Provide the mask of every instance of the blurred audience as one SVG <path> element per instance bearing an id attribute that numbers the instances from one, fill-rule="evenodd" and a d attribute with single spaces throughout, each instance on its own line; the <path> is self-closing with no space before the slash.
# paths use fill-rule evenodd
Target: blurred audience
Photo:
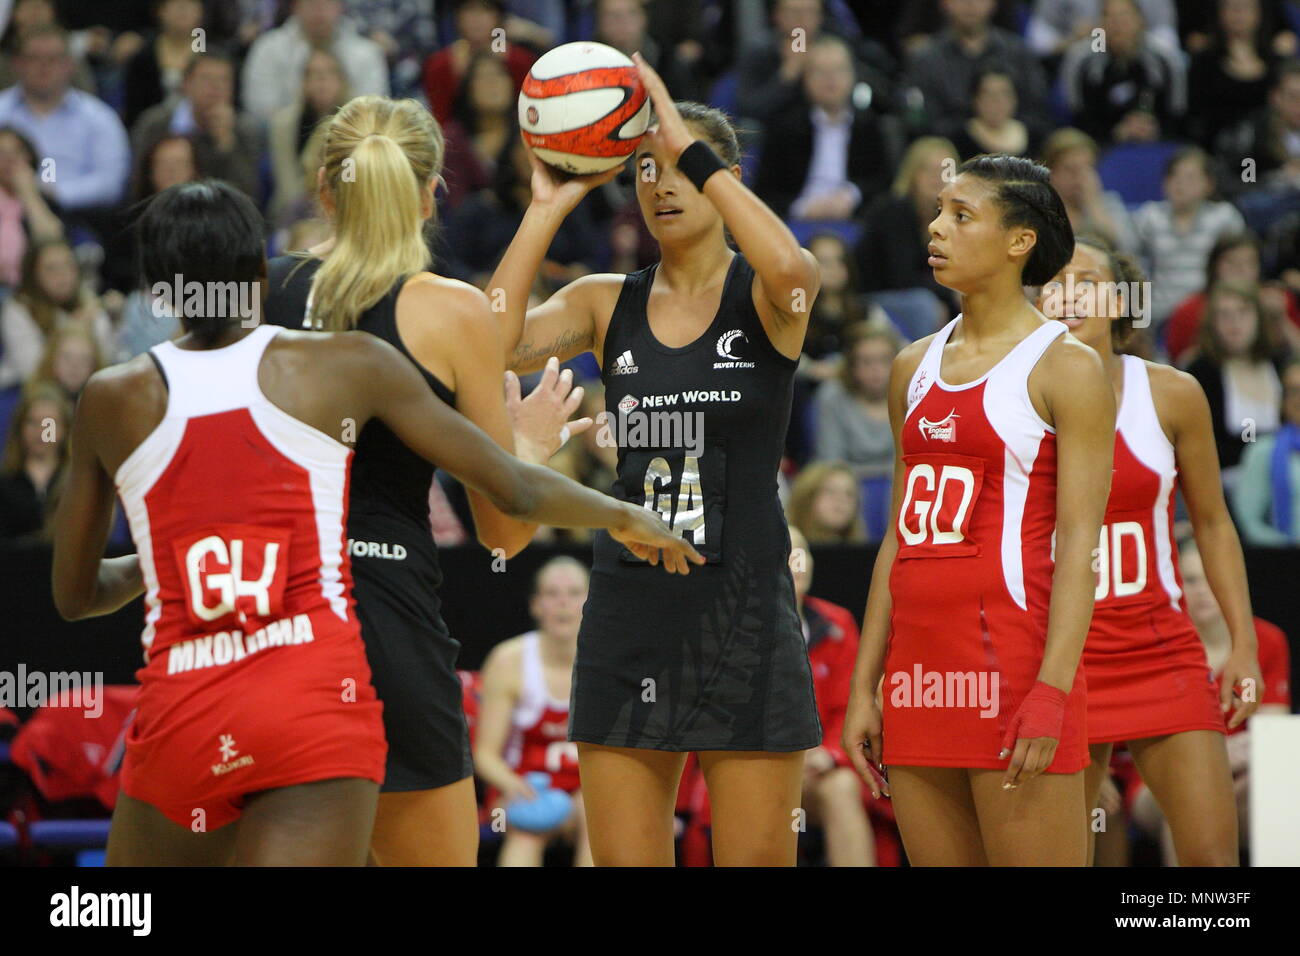
<path id="1" fill-rule="evenodd" d="M 1264 435 L 1248 445 L 1242 455 L 1239 477 L 1233 495 L 1233 507 L 1244 541 L 1255 547 L 1300 547 L 1300 359 L 1292 359 L 1282 374 L 1283 397 L 1279 428 L 1272 435 Z"/>
<path id="2" fill-rule="evenodd" d="M 180 94 L 182 77 L 194 54 L 206 46 L 206 39 L 197 44 L 193 31 L 200 28 L 204 21 L 204 6 L 202 0 L 158 0 L 153 4 L 157 28 L 144 38 L 144 46 L 126 63 L 123 94 L 123 119 L 129 129 L 144 111 Z"/>
<path id="3" fill-rule="evenodd" d="M 771 116 L 766 126 L 755 191 L 779 216 L 808 220 L 843 220 L 851 217 L 886 186 L 891 165 L 877 115 L 872 110 L 859 108 L 852 98 L 856 81 L 851 50 L 844 40 L 827 33 L 815 40 L 806 53 L 807 63 L 803 73 L 803 102 Z"/>
<path id="4" fill-rule="evenodd" d="M 1146 31 L 1142 9 L 1136 0 L 1103 0 L 1101 22 L 1105 44 L 1092 37 L 1081 39 L 1068 49 L 1061 64 L 1060 77 L 1073 124 L 1104 144 L 1131 142 L 1154 142 L 1178 134 L 1187 106 L 1186 73 L 1181 53 L 1153 39 Z"/>
<path id="5" fill-rule="evenodd" d="M 109 353 L 93 330 L 84 323 L 67 323 L 56 328 L 50 335 L 45 347 L 44 353 L 35 371 L 35 378 L 51 382 L 61 387 L 73 406 L 91 375 L 106 365 Z"/>
<path id="6" fill-rule="evenodd" d="M 392 95 L 402 97 L 418 95 L 422 66 L 428 51 L 436 47 L 437 31 L 435 20 L 436 0 L 347 0 L 347 14 L 356 25 L 360 34 L 378 46 L 387 60 Z"/>
<path id="7" fill-rule="evenodd" d="M 0 131 L 0 287 L 18 285 L 21 279 L 21 264 L 29 241 L 38 242 L 57 239 L 63 237 L 63 225 L 58 213 L 58 204 L 43 193 L 36 172 L 38 158 L 34 148 L 25 136 L 11 127 L 2 127 Z"/>
<path id="8" fill-rule="evenodd" d="M 103 354 L 112 354 L 113 332 L 109 318 L 98 298 L 83 280 L 80 268 L 70 245 L 62 238 L 30 243 L 23 259 L 21 280 L 14 294 L 0 306 L 0 388 L 22 384 L 38 369 L 49 343 L 58 331 L 66 327 L 82 327 L 92 336 Z"/>
<path id="9" fill-rule="evenodd" d="M 648 14 L 644 0 L 594 0 L 595 29 L 593 39 L 629 55 L 638 51 L 662 77 L 669 92 L 675 100 L 701 100 L 705 97 L 704 78 L 699 68 L 702 49 L 694 51 L 693 58 L 689 47 L 684 53 L 682 48 L 663 48 L 656 39 L 647 33 Z"/>
<path id="10" fill-rule="evenodd" d="M 1133 216 L 1138 254 L 1152 285 L 1152 316 L 1157 326 L 1162 326 L 1178 303 L 1204 286 L 1207 255 L 1220 236 L 1244 231 L 1246 227 L 1240 212 L 1230 203 L 1213 199 L 1215 185 L 1210 157 L 1196 146 L 1178 149 L 1166 164 L 1162 185 L 1165 199 L 1144 203 Z"/>
<path id="11" fill-rule="evenodd" d="M 92 94 L 71 87 L 75 64 L 70 52 L 68 32 L 56 25 L 35 26 L 18 38 L 13 63 L 18 83 L 0 93 L 0 126 L 12 126 L 25 134 L 41 153 L 41 180 L 53 184 L 55 196 L 66 210 L 75 211 L 107 207 L 121 200 L 130 164 L 130 148 L 124 126 L 112 108 Z"/>
<path id="12" fill-rule="evenodd" d="M 1207 258 L 1206 270 L 1206 288 L 1189 296 L 1181 302 L 1171 315 L 1165 330 L 1165 348 L 1171 363 L 1180 366 L 1185 365 L 1196 345 L 1207 302 L 1209 288 L 1220 280 L 1235 280 L 1258 285 L 1262 305 L 1276 314 L 1285 316 L 1288 320 L 1280 326 L 1291 350 L 1300 354 L 1300 298 L 1282 282 L 1264 282 L 1262 275 L 1262 248 L 1258 238 L 1248 232 L 1222 236 L 1216 241 Z"/>
<path id="13" fill-rule="evenodd" d="M 1099 233 L 1123 252 L 1134 253 L 1137 248 L 1137 240 L 1128 208 L 1118 193 L 1104 188 L 1097 172 L 1099 149 L 1096 141 L 1081 130 L 1067 126 L 1052 133 L 1043 145 L 1041 161 L 1051 172 L 1051 182 L 1061 197 L 1076 235 L 1087 233 Z"/>
<path id="14" fill-rule="evenodd" d="M 971 117 L 954 132 L 953 142 L 963 160 L 985 153 L 1005 153 L 1018 156 L 1032 156 L 1038 153 L 1039 134 L 1017 118 L 1018 102 L 1013 75 L 1000 65 L 989 65 L 980 68 L 973 81 L 970 93 Z"/>
<path id="15" fill-rule="evenodd" d="M 866 530 L 861 508 L 861 497 L 855 472 L 847 463 L 840 461 L 815 461 L 805 466 L 798 474 L 791 487 L 786 509 L 788 523 L 800 529 L 811 544 L 859 544 L 866 542 Z"/>
<path id="16" fill-rule="evenodd" d="M 321 151 L 326 129 L 322 122 L 351 98 L 346 71 L 337 57 L 326 49 L 316 49 L 308 56 L 299 93 L 292 103 L 277 110 L 271 118 L 268 135 L 271 167 L 274 185 L 269 211 L 272 221 L 278 223 L 296 219 L 307 213 L 315 200 L 317 171 L 321 165 Z"/>
<path id="17" fill-rule="evenodd" d="M 427 58 L 423 70 L 423 85 L 426 98 L 435 117 L 442 123 L 452 118 L 453 103 L 462 78 L 474 53 L 490 53 L 501 57 L 512 77 L 516 95 L 537 56 L 528 48 L 505 39 L 506 5 L 500 0 L 455 0 L 457 37 Z"/>
<path id="18" fill-rule="evenodd" d="M 0 461 L 0 538 L 9 538 L 41 532 L 46 522 L 47 502 L 67 460 L 68 449 L 67 440 L 72 417 L 72 406 L 61 387 L 48 381 L 34 380 L 26 387 L 17 406 Z"/>
<path id="19" fill-rule="evenodd" d="M 852 613 L 843 607 L 809 595 L 815 566 L 808 542 L 796 525 L 789 528 L 791 543 L 790 565 L 804 638 L 807 645 L 818 710 L 823 729 L 823 744 L 806 752 L 804 767 L 804 805 L 809 810 L 809 823 L 823 829 L 829 866 L 851 867 L 875 865 L 875 849 L 866 802 L 872 799 L 840 744 L 858 646 L 859 629 Z"/>
<path id="20" fill-rule="evenodd" d="M 892 476 L 894 464 L 894 440 L 889 418 L 888 387 L 892 363 L 902 344 L 893 330 L 860 323 L 847 331 L 844 342 L 842 370 L 838 376 L 823 383 L 816 396 L 815 459 L 843 462 L 851 466 L 858 478 Z"/>
<path id="21" fill-rule="evenodd" d="M 484 190 L 465 200 L 449 217 L 444 234 L 448 271 L 454 276 L 484 288 L 499 259 L 513 237 L 531 200 L 531 169 L 526 148 L 516 126 L 498 158 L 490 190 Z M 609 253 L 603 246 L 586 205 L 580 205 L 563 221 L 549 250 L 538 278 L 552 291 L 580 276 L 604 267 Z"/>
<path id="22" fill-rule="evenodd" d="M 1215 18 L 1207 36 L 1205 48 L 1191 57 L 1188 73 L 1188 95 L 1195 108 L 1187 113 L 1186 134 L 1207 150 L 1213 150 L 1219 136 L 1223 131 L 1265 107 L 1277 55 L 1273 48 L 1273 27 L 1270 9 L 1260 0 L 1220 0 L 1216 3 Z"/>
<path id="23" fill-rule="evenodd" d="M 928 264 L 929 224 L 936 218 L 939 193 L 947 181 L 954 177 L 959 162 L 955 147 L 949 140 L 925 135 L 910 145 L 899 163 L 889 192 L 877 197 L 866 209 L 863 232 L 856 248 L 856 263 L 862 290 L 869 293 L 893 290 L 928 290 L 931 294 L 930 317 L 905 330 L 910 338 L 928 334 L 938 328 L 940 318 L 947 319 L 946 305 L 955 314 L 956 297 L 952 291 L 938 284 Z"/>
<path id="24" fill-rule="evenodd" d="M 1282 362 L 1278 339 L 1273 329 L 1278 320 L 1261 305 L 1256 285 L 1223 279 L 1210 289 L 1196 356 L 1186 369 L 1200 383 L 1208 400 L 1225 487 L 1232 488 L 1244 446 L 1279 428 L 1282 393 L 1280 374 Z"/>
<path id="25" fill-rule="evenodd" d="M 218 51 L 195 55 L 185 67 L 178 97 L 150 108 L 142 114 L 131 132 L 132 147 L 137 156 L 148 151 L 155 141 L 166 135 L 182 135 L 192 137 L 196 163 L 207 175 L 228 181 L 256 200 L 261 198 L 259 160 L 263 153 L 261 124 L 252 116 L 237 112 L 235 105 L 235 68 L 228 56 Z"/>
<path id="26" fill-rule="evenodd" d="M 491 185 L 498 161 L 518 125 L 514 80 L 500 57 L 487 51 L 473 54 L 463 75 L 453 106 L 453 116 L 442 126 L 447 147 L 443 175 L 448 191 L 448 205 L 454 209 L 466 197 Z"/>
<path id="27" fill-rule="evenodd" d="M 1022 120 L 1040 131 L 1049 127 L 1047 78 L 1037 58 L 1018 35 L 993 24 L 994 0 L 941 0 L 945 28 L 912 58 L 910 69 L 911 80 L 924 96 L 924 109 L 930 132 L 953 139 L 971 115 L 971 93 L 976 77 L 982 68 L 996 62 L 1013 77 Z"/>
<path id="28" fill-rule="evenodd" d="M 244 110 L 266 121 L 281 107 L 293 101 L 299 91 L 307 60 L 312 50 L 318 48 L 329 49 L 346 70 L 352 95 L 389 95 L 388 69 L 384 51 L 376 42 L 361 35 L 351 21 L 344 17 L 345 5 L 342 0 L 294 0 L 291 15 L 283 25 L 262 34 L 254 41 L 243 64 L 241 90 Z"/>

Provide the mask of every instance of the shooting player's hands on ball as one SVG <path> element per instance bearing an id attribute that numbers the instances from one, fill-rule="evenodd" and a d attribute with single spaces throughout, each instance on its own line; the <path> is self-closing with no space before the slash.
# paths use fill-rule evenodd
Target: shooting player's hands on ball
<path id="1" fill-rule="evenodd" d="M 656 566 L 662 561 L 664 569 L 671 573 L 689 574 L 689 563 L 703 565 L 705 560 L 692 545 L 679 535 L 673 534 L 657 513 L 639 505 L 624 502 L 626 519 L 618 526 L 610 529 L 611 537 L 625 546 L 634 555 Z"/>
<path id="2" fill-rule="evenodd" d="M 633 59 L 653 106 L 655 122 L 648 130 L 644 142 L 645 146 L 656 152 L 661 152 L 675 160 L 696 139 L 690 132 L 657 71 L 638 52 L 633 54 Z"/>
<path id="3" fill-rule="evenodd" d="M 573 373 L 568 368 L 560 372 L 558 357 L 552 356 L 547 363 L 540 382 L 526 398 L 521 397 L 521 382 L 513 370 L 505 373 L 506 407 L 511 419 L 517 457 L 533 463 L 546 463 L 568 438 L 586 431 L 594 422 L 589 416 L 569 421 L 569 417 L 579 408 L 584 395 L 583 386 L 573 386 Z"/>
<path id="4" fill-rule="evenodd" d="M 532 171 L 530 186 L 533 205 L 556 210 L 565 215 L 572 211 L 589 192 L 614 179 L 623 167 L 623 163 L 601 173 L 569 176 L 543 162 L 529 146 L 525 145 Z"/>

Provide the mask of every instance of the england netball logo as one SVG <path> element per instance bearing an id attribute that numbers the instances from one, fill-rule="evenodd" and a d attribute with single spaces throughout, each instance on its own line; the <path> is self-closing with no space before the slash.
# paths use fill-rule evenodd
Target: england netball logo
<path id="1" fill-rule="evenodd" d="M 913 384 L 908 399 L 909 405 L 915 404 L 925 392 L 928 384 L 928 376 L 926 370 L 922 369 Z"/>
<path id="2" fill-rule="evenodd" d="M 956 421 L 960 416 L 956 414 L 954 409 L 942 420 L 933 422 L 922 416 L 918 424 L 919 429 L 923 437 L 930 440 L 952 443 L 956 441 L 955 431 Z"/>

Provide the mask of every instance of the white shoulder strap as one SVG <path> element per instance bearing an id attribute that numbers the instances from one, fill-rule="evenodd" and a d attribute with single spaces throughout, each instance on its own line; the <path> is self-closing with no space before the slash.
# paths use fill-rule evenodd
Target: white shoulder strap
<path id="1" fill-rule="evenodd" d="M 907 394 L 908 414 L 939 377 L 944 349 L 962 315 L 958 315 L 936 333 L 922 358 L 909 383 Z"/>
<path id="2" fill-rule="evenodd" d="M 280 330 L 279 326 L 261 325 L 238 341 L 222 348 L 197 350 L 181 349 L 169 341 L 153 347 L 150 352 L 165 376 L 168 390 L 167 416 L 189 418 L 257 405 L 266 401 L 258 383 L 258 368 L 265 349 Z"/>

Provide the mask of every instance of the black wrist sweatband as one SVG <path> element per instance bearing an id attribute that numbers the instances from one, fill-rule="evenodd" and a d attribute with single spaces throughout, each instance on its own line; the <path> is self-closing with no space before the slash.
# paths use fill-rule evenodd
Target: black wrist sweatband
<path id="1" fill-rule="evenodd" d="M 708 143 L 702 140 L 695 140 L 682 152 L 677 161 L 677 167 L 692 183 L 698 191 L 702 192 L 705 182 L 713 173 L 726 168 L 725 164 Z"/>

